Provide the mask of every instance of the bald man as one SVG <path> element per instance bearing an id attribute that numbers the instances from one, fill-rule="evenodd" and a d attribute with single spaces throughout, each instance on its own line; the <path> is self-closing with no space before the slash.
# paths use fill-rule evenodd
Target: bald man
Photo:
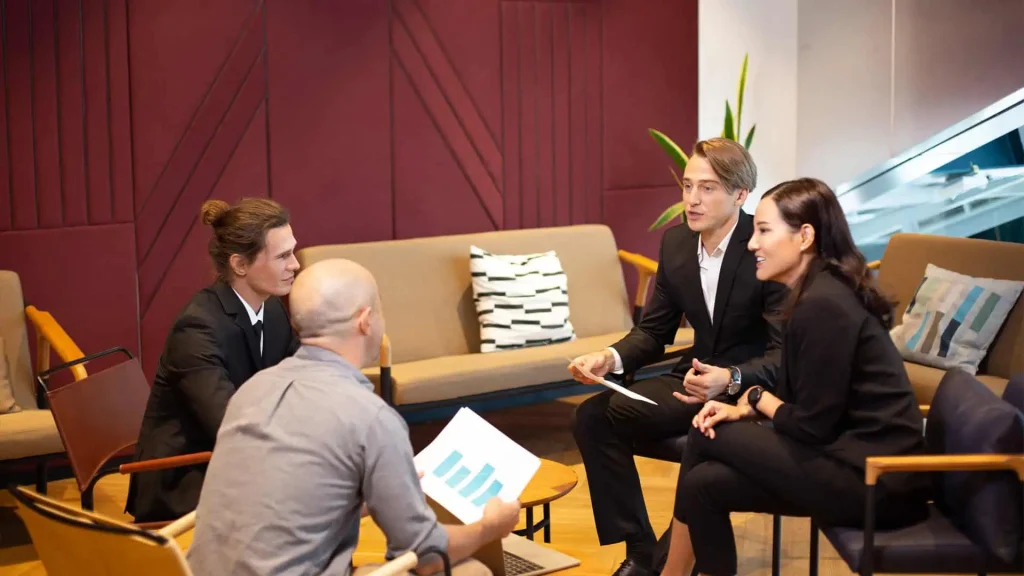
<path id="1" fill-rule="evenodd" d="M 195 574 L 294 575 L 302 574 L 349 575 L 362 515 L 369 514 L 387 537 L 389 560 L 412 549 L 422 559 L 416 573 L 430 574 L 443 568 L 439 557 L 430 550 L 446 551 L 458 574 L 491 574 L 481 563 L 467 558 L 484 544 L 507 536 L 519 519 L 519 502 L 505 503 L 496 498 L 486 505 L 481 522 L 466 526 L 440 525 L 421 491 L 405 421 L 378 396 L 360 369 L 376 361 L 384 331 L 384 316 L 375 281 L 367 269 L 347 260 L 324 260 L 299 273 L 290 294 L 291 320 L 302 344 L 294 356 L 256 374 L 232 396 L 226 411 L 200 496 L 194 540 L 187 557 Z"/>

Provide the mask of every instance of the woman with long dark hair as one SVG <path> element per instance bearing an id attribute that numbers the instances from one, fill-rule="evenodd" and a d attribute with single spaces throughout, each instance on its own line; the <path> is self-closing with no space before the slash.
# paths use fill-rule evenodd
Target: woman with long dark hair
<path id="1" fill-rule="evenodd" d="M 877 288 L 863 256 L 856 247 L 838 200 L 825 184 L 815 179 L 800 179 L 780 184 L 763 195 L 754 217 L 755 230 L 747 248 L 757 256 L 757 279 L 786 283 L 791 293 L 783 314 L 785 319 L 780 376 L 773 391 L 754 386 L 734 406 L 710 400 L 694 419 L 678 480 L 669 556 L 662 574 L 689 575 L 695 561 L 701 575 L 737 574 L 736 550 L 730 512 L 755 512 L 812 517 L 825 526 L 862 526 L 865 500 L 864 467 L 868 456 L 915 454 L 924 452 L 923 420 L 900 355 L 889 335 L 894 305 Z M 920 520 L 926 513 L 928 481 L 923 475 L 894 474 L 881 477 L 878 488 L 878 527 L 893 527 Z"/>

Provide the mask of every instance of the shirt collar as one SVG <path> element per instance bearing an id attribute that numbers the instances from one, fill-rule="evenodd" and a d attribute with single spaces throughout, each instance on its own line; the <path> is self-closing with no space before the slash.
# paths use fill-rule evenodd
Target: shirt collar
<path id="1" fill-rule="evenodd" d="M 233 287 L 232 289 L 243 305 L 248 314 L 251 324 L 254 325 L 258 321 L 263 321 L 263 316 L 264 306 L 261 304 L 259 311 L 254 311 L 249 304 Z"/>
<path id="2" fill-rule="evenodd" d="M 713 253 L 708 255 L 711 256 L 719 255 L 724 256 L 733 235 L 739 223 L 739 218 L 737 218 L 732 227 L 719 244 Z M 698 236 L 697 256 L 700 257 L 704 255 L 705 250 L 703 241 L 699 235 Z"/>
<path id="3" fill-rule="evenodd" d="M 330 364 L 339 369 L 345 375 L 355 380 L 361 385 L 371 391 L 375 390 L 374 384 L 358 369 L 337 353 L 318 346 L 302 344 L 292 357 L 303 360 Z"/>

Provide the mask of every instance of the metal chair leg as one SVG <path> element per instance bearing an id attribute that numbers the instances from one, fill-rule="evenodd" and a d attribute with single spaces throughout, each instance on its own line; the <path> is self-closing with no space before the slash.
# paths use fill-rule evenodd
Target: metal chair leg
<path id="1" fill-rule="evenodd" d="M 818 560 L 819 550 L 818 546 L 819 542 L 819 537 L 817 525 L 813 518 L 810 519 L 810 541 L 809 564 L 809 572 L 810 576 L 817 576 L 818 572 L 819 564 Z"/>
<path id="2" fill-rule="evenodd" d="M 782 538 L 781 527 L 782 519 L 780 514 L 773 515 L 772 540 L 772 576 L 780 576 L 781 572 L 781 548 Z"/>
<path id="3" fill-rule="evenodd" d="M 47 494 L 47 461 L 41 461 L 36 466 L 36 485 L 35 489 L 38 494 L 45 495 Z"/>

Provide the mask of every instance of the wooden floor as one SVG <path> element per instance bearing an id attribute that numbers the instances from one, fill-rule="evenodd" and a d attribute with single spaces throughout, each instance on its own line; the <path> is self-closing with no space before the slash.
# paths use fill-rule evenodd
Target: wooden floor
<path id="1" fill-rule="evenodd" d="M 570 430 L 571 413 L 582 397 L 574 397 L 540 405 L 483 414 L 491 423 L 536 455 L 569 465 L 577 472 L 580 481 L 577 487 L 565 497 L 552 504 L 552 546 L 580 560 L 582 565 L 565 573 L 584 575 L 610 575 L 624 558 L 624 545 L 599 547 L 593 520 L 585 471 Z M 0 574 L 16 576 L 45 574 L 26 534 L 13 512 L 13 499 L 5 490 L 0 497 Z M 771 516 L 758 514 L 735 514 L 733 518 L 739 561 L 739 575 L 769 575 L 771 565 Z M 678 465 L 641 458 L 636 458 L 652 523 L 659 533 L 667 527 L 671 518 Z M 789 575 L 806 575 L 808 570 L 808 520 L 787 518 L 783 522 L 783 573 Z M 108 477 L 98 484 L 95 494 L 96 511 L 110 516 L 129 518 L 122 513 L 128 484 L 124 477 Z M 385 545 L 382 533 L 368 520 L 364 520 L 360 544 L 355 555 L 355 565 L 382 561 Z M 821 536 L 819 569 L 822 576 L 852 574 L 825 539 Z M 433 439 L 443 426 L 442 422 L 411 426 L 413 447 L 418 451 Z M 50 482 L 49 495 L 76 506 L 79 494 L 72 480 Z M 185 546 L 192 540 L 188 534 L 179 541 Z"/>

